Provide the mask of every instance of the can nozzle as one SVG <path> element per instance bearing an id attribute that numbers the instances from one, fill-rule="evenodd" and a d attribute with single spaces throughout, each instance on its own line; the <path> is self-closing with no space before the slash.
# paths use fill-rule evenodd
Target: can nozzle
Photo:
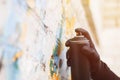
<path id="1" fill-rule="evenodd" d="M 75 29 L 76 35 L 70 42 L 73 42 L 79 44 L 89 44 L 89 40 L 83 35 L 82 34 L 80 31 L 76 31 Z"/>

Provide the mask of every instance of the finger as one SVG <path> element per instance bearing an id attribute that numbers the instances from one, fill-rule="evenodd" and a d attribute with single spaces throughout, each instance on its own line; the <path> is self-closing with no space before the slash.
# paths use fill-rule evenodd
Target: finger
<path id="1" fill-rule="evenodd" d="M 67 61 L 67 65 L 70 66 L 71 66 L 71 56 L 70 58 L 71 54 L 71 49 L 69 49 L 66 54 Z"/>
<path id="2" fill-rule="evenodd" d="M 98 53 L 97 54 L 96 50 L 88 46 L 83 46 L 82 48 L 83 54 L 87 56 L 90 60 L 96 60 L 96 61 L 100 59 L 100 57 Z"/>
<path id="3" fill-rule="evenodd" d="M 66 41 L 65 46 L 69 47 L 70 45 L 70 41 L 73 39 L 70 39 Z"/>
<path id="4" fill-rule="evenodd" d="M 69 59 L 70 58 L 71 50 L 69 48 L 66 53 L 66 58 Z"/>
<path id="5" fill-rule="evenodd" d="M 90 46 L 83 46 L 81 49 L 83 53 L 87 56 L 93 55 L 91 54 L 93 50 L 92 49 Z"/>
<path id="6" fill-rule="evenodd" d="M 65 46 L 69 47 L 70 45 L 70 40 L 67 40 L 65 44 Z"/>
<path id="7" fill-rule="evenodd" d="M 77 33 L 82 33 L 82 35 L 84 35 L 89 41 L 91 39 L 89 34 L 88 31 L 84 30 L 86 29 L 80 28 L 76 28 L 75 31 Z"/>
<path id="8" fill-rule="evenodd" d="M 88 32 L 89 31 L 84 30 L 86 29 L 81 28 L 77 28 L 76 30 L 75 28 L 75 32 L 80 33 L 86 37 L 90 42 L 90 44 L 93 48 L 94 46 L 92 40 Z"/>

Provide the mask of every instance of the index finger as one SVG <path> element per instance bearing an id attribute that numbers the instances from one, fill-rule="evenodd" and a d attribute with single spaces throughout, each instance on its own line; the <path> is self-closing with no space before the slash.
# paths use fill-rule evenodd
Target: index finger
<path id="1" fill-rule="evenodd" d="M 80 28 L 79 28 L 75 29 L 76 34 L 77 33 L 80 33 L 86 37 L 90 42 L 90 45 L 93 47 L 94 46 L 90 36 L 88 32 L 89 31 L 84 30 L 86 29 Z"/>

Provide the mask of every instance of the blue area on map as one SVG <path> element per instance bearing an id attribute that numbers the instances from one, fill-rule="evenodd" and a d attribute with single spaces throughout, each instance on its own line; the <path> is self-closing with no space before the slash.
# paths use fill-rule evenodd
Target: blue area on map
<path id="1" fill-rule="evenodd" d="M 19 50 L 19 49 L 11 45 L 6 45 L 4 46 L 3 55 L 4 63 L 6 72 L 7 72 L 6 76 L 7 80 L 17 80 L 17 76 L 19 72 L 19 70 L 17 66 L 18 61 L 17 59 L 14 63 L 12 60 L 15 55 Z"/>
<path id="2" fill-rule="evenodd" d="M 10 40 L 12 37 L 10 36 L 14 36 L 12 35 L 16 34 L 16 29 L 18 26 L 17 25 L 19 21 L 18 17 L 17 16 L 15 11 L 13 10 L 11 10 L 10 14 L 6 23 L 5 24 L 4 28 L 3 29 L 3 33 L 0 37 L 0 46 L 4 47 L 3 48 L 3 49 L 2 53 L 1 52 L 0 54 L 2 54 L 3 58 L 5 71 L 6 71 L 6 76 L 7 80 L 17 80 L 20 78 L 17 78 L 21 76 L 19 74 L 18 61 L 20 60 L 17 60 L 13 62 L 12 60 L 16 53 L 20 50 L 17 46 L 12 44 L 11 42 L 10 44 Z"/>

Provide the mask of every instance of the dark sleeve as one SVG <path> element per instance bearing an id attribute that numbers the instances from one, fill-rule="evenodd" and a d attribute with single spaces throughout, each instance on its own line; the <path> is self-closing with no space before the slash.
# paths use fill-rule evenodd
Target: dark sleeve
<path id="1" fill-rule="evenodd" d="M 91 73 L 92 77 L 93 80 L 120 80 L 120 79 L 117 75 L 113 73 L 105 63 L 101 61 L 101 65 L 100 69 L 96 72 Z"/>

